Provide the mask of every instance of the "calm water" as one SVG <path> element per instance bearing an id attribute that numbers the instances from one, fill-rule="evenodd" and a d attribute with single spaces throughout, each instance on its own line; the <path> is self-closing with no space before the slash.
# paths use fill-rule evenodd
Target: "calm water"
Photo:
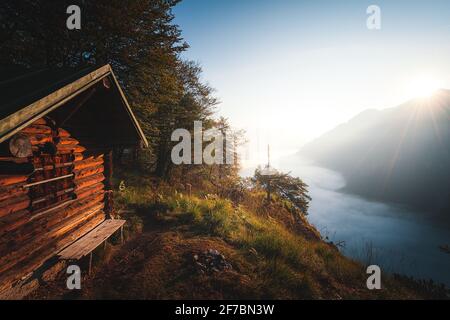
<path id="1" fill-rule="evenodd" d="M 346 246 L 341 250 L 346 255 L 367 263 L 380 265 L 386 271 L 412 275 L 417 278 L 430 279 L 450 285 L 450 255 L 446 254 L 439 250 L 438 246 L 444 244 L 450 244 L 450 226 L 440 225 L 427 219 L 426 213 L 417 213 L 409 212 L 402 208 L 378 202 L 369 201 L 360 197 L 337 191 L 345 185 L 345 180 L 339 173 L 318 167 L 296 157 L 283 160 L 279 165 L 281 169 L 303 179 L 310 187 L 310 193 L 312 199 L 308 218 L 310 222 L 316 226 L 323 236 L 328 236 L 330 240 L 335 242 L 344 241 Z"/>

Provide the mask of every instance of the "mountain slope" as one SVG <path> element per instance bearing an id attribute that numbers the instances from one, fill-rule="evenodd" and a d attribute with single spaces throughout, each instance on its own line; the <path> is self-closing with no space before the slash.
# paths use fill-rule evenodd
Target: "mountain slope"
<path id="1" fill-rule="evenodd" d="M 102 245 L 94 258 L 94 275 L 83 275 L 82 290 L 68 290 L 66 286 L 67 274 L 63 271 L 55 281 L 46 283 L 27 299 L 240 299 L 448 299 L 448 289 L 427 282 L 414 280 L 398 275 L 383 274 L 382 290 L 368 290 L 366 285 L 367 275 L 365 266 L 342 255 L 335 245 L 323 241 L 318 232 L 304 217 L 300 220 L 295 219 L 284 202 L 276 200 L 269 204 L 265 200 L 265 192 L 249 192 L 237 207 L 230 200 L 212 196 L 192 196 L 174 191 L 167 192 L 142 185 L 129 187 L 116 199 L 129 210 L 121 217 L 128 221 L 125 232 L 127 241 L 123 246 L 110 244 L 105 250 Z"/>
<path id="2" fill-rule="evenodd" d="M 431 211 L 449 220 L 450 200 L 450 91 L 441 89 L 428 99 L 414 99 L 396 107 L 379 111 L 375 110 L 366 110 L 346 123 L 339 126 L 303 147 L 300 153 L 322 165 L 340 172 L 346 177 L 347 183 L 346 190 L 358 194 L 374 199 L 404 204 L 419 210 Z"/>

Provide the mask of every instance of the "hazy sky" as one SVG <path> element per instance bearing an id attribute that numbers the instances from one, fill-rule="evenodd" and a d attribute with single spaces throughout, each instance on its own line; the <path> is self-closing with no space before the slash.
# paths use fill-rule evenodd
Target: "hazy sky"
<path id="1" fill-rule="evenodd" d="M 232 0 L 184 0 L 175 9 L 176 23 L 180 25 L 185 39 L 191 46 L 185 56 L 202 64 L 205 78 L 211 86 L 217 89 L 216 93 L 220 100 L 219 114 L 229 118 L 235 127 L 246 129 L 251 143 L 250 151 L 251 157 L 264 157 L 266 145 L 269 141 L 275 157 L 297 150 L 300 146 L 368 108 L 381 109 L 394 106 L 416 95 L 417 80 L 427 78 L 436 86 L 450 88 L 450 1 L 366 1 Z M 367 15 L 366 8 L 373 3 L 381 8 L 381 30 L 368 30 L 366 26 Z"/>

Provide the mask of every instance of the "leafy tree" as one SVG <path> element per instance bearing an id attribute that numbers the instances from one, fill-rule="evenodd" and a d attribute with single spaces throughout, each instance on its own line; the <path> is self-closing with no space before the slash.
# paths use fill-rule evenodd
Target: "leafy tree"
<path id="1" fill-rule="evenodd" d="M 18 65 L 29 68 L 77 67 L 92 64 L 101 65 L 107 63 L 111 64 L 133 107 L 143 129 L 151 144 L 151 148 L 143 153 L 146 167 L 155 168 L 158 176 L 165 178 L 169 176 L 172 168 L 170 159 L 171 133 L 175 128 L 192 128 L 194 119 L 203 121 L 205 126 L 211 126 L 210 116 L 217 101 L 212 95 L 213 89 L 200 81 L 201 67 L 194 62 L 181 60 L 180 53 L 189 47 L 182 39 L 180 28 L 173 23 L 174 16 L 171 10 L 180 0 L 3 0 L 0 9 L 0 65 Z M 74 4 L 81 8 L 81 30 L 68 30 L 66 26 L 66 8 Z"/>
<path id="2" fill-rule="evenodd" d="M 156 169 L 156 174 L 161 177 L 166 178 L 170 176 L 172 165 L 170 158 L 171 149 L 174 144 L 171 140 L 171 133 L 178 128 L 183 128 L 189 130 L 193 135 L 193 127 L 194 121 L 202 121 L 204 131 L 212 127 L 213 122 L 211 118 L 214 111 L 214 106 L 219 102 L 213 96 L 214 91 L 209 85 L 202 83 L 200 79 L 202 71 L 201 67 L 197 63 L 190 61 L 179 61 L 176 68 L 176 73 L 178 77 L 179 90 L 180 94 L 178 101 L 171 104 L 167 104 L 152 115 L 151 120 L 156 126 L 158 134 L 154 137 L 158 143 L 157 154 L 158 159 Z"/>
<path id="3" fill-rule="evenodd" d="M 275 171 L 270 175 L 265 175 L 261 169 L 256 169 L 253 179 L 253 182 L 262 187 L 270 194 L 271 193 L 281 198 L 289 201 L 293 206 L 294 210 L 303 215 L 307 215 L 309 204 L 311 198 L 308 194 L 308 185 L 299 178 L 293 177 L 288 173 L 284 173 Z"/>

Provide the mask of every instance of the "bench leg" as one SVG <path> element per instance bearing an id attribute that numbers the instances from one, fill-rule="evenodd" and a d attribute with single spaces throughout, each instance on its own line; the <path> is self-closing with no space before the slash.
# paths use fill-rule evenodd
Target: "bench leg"
<path id="1" fill-rule="evenodd" d="M 124 242 L 123 230 L 123 226 L 121 226 L 121 244 L 125 243 Z"/>

